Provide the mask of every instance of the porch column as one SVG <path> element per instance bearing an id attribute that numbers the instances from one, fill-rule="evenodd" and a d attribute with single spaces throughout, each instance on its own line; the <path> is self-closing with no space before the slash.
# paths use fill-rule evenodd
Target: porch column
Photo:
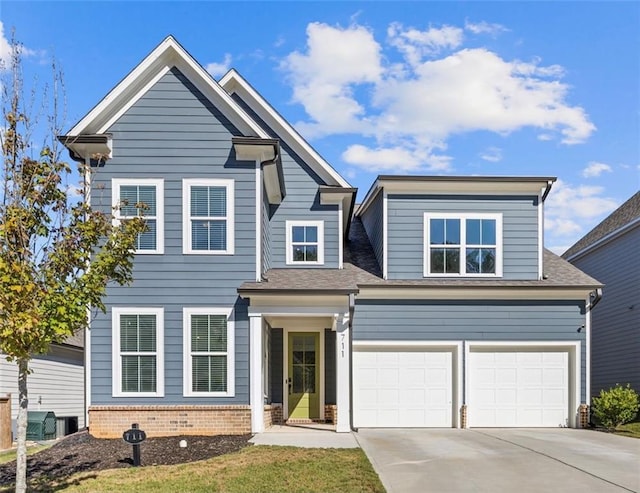
<path id="1" fill-rule="evenodd" d="M 336 325 L 336 393 L 337 419 L 336 432 L 350 432 L 350 388 L 351 384 L 350 377 L 350 345 L 349 324 L 348 313 L 338 318 Z"/>
<path id="2" fill-rule="evenodd" d="M 262 314 L 249 314 L 250 328 L 249 353 L 250 383 L 250 389 L 249 396 L 251 411 L 251 428 L 253 433 L 259 433 L 264 431 L 264 394 L 262 372 L 262 348 L 263 338 L 262 333 L 263 329 L 262 318 Z"/>

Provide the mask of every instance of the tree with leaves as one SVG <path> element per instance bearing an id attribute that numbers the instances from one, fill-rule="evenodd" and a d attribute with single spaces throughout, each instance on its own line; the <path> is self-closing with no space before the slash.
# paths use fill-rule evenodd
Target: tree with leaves
<path id="1" fill-rule="evenodd" d="M 14 40 L 11 44 L 11 57 L 3 69 L 2 93 L 3 121 L 0 137 L 2 164 L 0 171 L 0 314 L 0 354 L 18 367 L 18 391 L 16 492 L 26 492 L 26 441 L 29 363 L 34 356 L 46 353 L 52 343 L 62 343 L 70 336 L 86 327 L 92 310 L 105 310 L 103 300 L 108 283 L 126 284 L 132 281 L 132 262 L 137 235 L 145 230 L 144 219 L 138 218 L 118 223 L 113 221 L 112 215 L 93 210 L 88 203 L 87 177 L 91 175 L 91 165 L 77 163 L 77 175 L 61 158 L 62 147 L 56 139 L 60 131 L 57 114 L 62 85 L 61 74 L 53 63 L 51 83 L 40 91 L 32 91 L 26 98 L 22 71 L 21 46 Z M 74 179 L 79 180 L 79 189 L 70 186 Z M 34 139 L 42 140 L 43 144 L 36 147 Z"/>

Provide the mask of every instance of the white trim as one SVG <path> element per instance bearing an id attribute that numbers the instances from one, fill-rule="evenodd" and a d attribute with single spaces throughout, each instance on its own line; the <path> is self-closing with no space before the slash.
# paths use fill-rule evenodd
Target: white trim
<path id="1" fill-rule="evenodd" d="M 194 178 L 192 179 L 183 179 L 182 193 L 183 221 L 183 253 L 195 255 L 234 255 L 235 226 L 235 218 L 234 179 L 216 179 Z M 191 195 L 190 191 L 192 186 L 203 186 L 226 187 L 226 214 L 226 250 L 193 250 L 192 245 L 190 203 Z"/>
<path id="2" fill-rule="evenodd" d="M 319 360 L 318 371 L 320 372 L 319 381 L 319 419 L 324 421 L 325 417 L 325 357 L 324 352 L 325 342 L 324 337 L 326 328 L 319 329 L 315 328 L 285 326 L 282 327 L 283 333 L 283 419 L 287 420 L 289 416 L 288 403 L 288 384 L 287 379 L 289 378 L 288 371 L 289 371 L 288 360 L 289 347 L 288 342 L 289 333 L 310 332 L 319 334 L 319 343 L 318 354 Z"/>
<path id="3" fill-rule="evenodd" d="M 334 315 L 334 321 L 336 324 L 336 343 L 335 350 L 336 372 L 336 399 L 337 413 L 336 432 L 351 432 L 350 415 L 350 405 L 351 387 L 352 383 L 350 377 L 351 354 L 350 341 L 349 315 L 347 311 L 341 318 L 339 314 Z"/>
<path id="4" fill-rule="evenodd" d="M 463 400 L 463 392 L 464 384 L 467 380 L 466 371 L 463 375 L 464 341 L 412 341 L 382 340 L 380 341 L 352 341 L 352 347 L 354 351 L 379 350 L 387 348 L 394 350 L 399 350 L 403 348 L 414 351 L 419 350 L 431 351 L 440 349 L 445 350 L 451 350 L 452 354 L 452 393 L 451 397 L 452 427 L 456 428 L 460 428 L 461 424 L 460 419 L 460 410 L 465 400 Z"/>
<path id="5" fill-rule="evenodd" d="M 235 323 L 232 317 L 233 308 L 209 307 L 183 307 L 183 397 L 235 397 Z M 191 315 L 219 315 L 227 317 L 227 392 L 197 392 L 192 390 L 192 377 L 191 342 L 190 338 L 191 334 Z"/>
<path id="6" fill-rule="evenodd" d="M 568 405 L 568 409 L 569 427 L 576 428 L 579 424 L 577 417 L 578 407 L 581 402 L 581 341 L 467 341 L 465 353 L 465 361 L 469 362 L 469 354 L 475 347 L 484 348 L 510 349 L 513 352 L 518 352 L 522 349 L 540 348 L 542 351 L 546 348 L 558 351 L 567 350 L 569 356 L 568 367 L 569 372 Z M 469 399 L 469 369 L 467 364 L 465 379 L 467 395 L 465 400 L 469 408 L 471 408 L 472 404 Z M 472 423 L 471 416 L 468 422 Z M 469 409 L 470 414 L 472 409 Z"/>
<path id="7" fill-rule="evenodd" d="M 503 274 L 503 218 L 502 213 L 437 213 L 425 212 L 423 218 L 423 276 L 431 278 L 435 277 L 460 278 L 500 278 Z M 477 274 L 464 272 L 465 268 L 465 251 L 468 247 L 466 239 L 466 220 L 494 220 L 496 224 L 496 272 L 492 274 L 490 273 L 481 273 Z M 433 219 L 458 219 L 460 222 L 460 244 L 451 246 L 460 248 L 460 264 L 458 273 L 431 273 L 430 256 L 430 234 L 429 221 Z M 494 245 L 487 245 L 487 248 L 492 248 Z M 438 245 L 433 248 L 439 248 Z"/>
<path id="8" fill-rule="evenodd" d="M 248 134 L 264 138 L 270 137 L 231 97 L 191 56 L 172 36 L 168 36 L 88 113 L 69 131 L 68 136 L 75 136 L 87 133 L 99 133 L 98 129 L 107 129 L 112 122 L 132 105 L 144 94 L 144 88 L 148 88 L 151 80 L 157 80 L 158 74 L 174 66 L 178 68 L 215 106 L 221 110 L 230 121 L 242 131 Z"/>
<path id="9" fill-rule="evenodd" d="M 112 397 L 164 397 L 164 309 L 156 307 L 112 307 Z M 156 392 L 123 392 L 121 386 L 121 380 L 120 321 L 120 315 L 154 315 L 156 318 L 156 350 L 154 354 L 156 358 Z"/>
<path id="10" fill-rule="evenodd" d="M 149 219 L 155 219 L 156 223 L 156 248 L 153 250 L 142 250 L 136 249 L 134 253 L 140 255 L 164 254 L 164 179 L 134 178 L 112 178 L 111 185 L 112 207 L 114 208 L 113 217 L 113 224 L 118 225 L 122 217 L 118 208 L 120 206 L 121 186 L 154 186 L 156 191 L 156 212 L 155 216 L 148 215 Z"/>
<path id="11" fill-rule="evenodd" d="M 543 279 L 544 273 L 544 264 L 543 260 L 544 244 L 544 209 L 543 211 L 544 204 L 542 199 L 542 195 L 543 191 L 538 194 L 538 208 L 537 206 L 538 223 L 538 279 Z"/>
<path id="12" fill-rule="evenodd" d="M 517 177 L 495 177 L 453 176 L 448 179 L 444 179 L 440 176 L 426 177 L 417 177 L 408 176 L 401 179 L 390 179 L 378 178 L 370 188 L 355 215 L 361 216 L 368 208 L 379 189 L 398 195 L 414 194 L 447 195 L 455 194 L 470 195 L 482 195 L 486 196 L 499 195 L 537 196 L 542 188 L 549 187 L 549 179 L 536 177 L 532 180 L 517 181 Z"/>
<path id="13" fill-rule="evenodd" d="M 279 136 L 292 147 L 295 152 L 320 176 L 330 184 L 350 188 L 349 183 L 302 138 L 299 133 L 262 98 L 245 79 L 232 68 L 219 82 L 220 86 L 230 94 L 237 93 L 248 106 Z"/>
<path id="14" fill-rule="evenodd" d="M 497 299 L 536 300 L 564 300 L 568 299 L 581 300 L 594 288 L 582 287 L 583 288 L 562 287 L 557 288 L 537 286 L 488 286 L 484 287 L 478 285 L 463 287 L 432 284 L 423 286 L 417 285 L 409 285 L 405 286 L 399 285 L 384 286 L 364 285 L 359 286 L 358 299 L 435 299 L 439 300 L 460 299 L 478 299 L 493 300 Z M 491 279 L 485 282 L 490 283 Z"/>
<path id="15" fill-rule="evenodd" d="M 158 71 L 158 73 L 154 76 L 145 84 L 120 107 L 118 111 L 115 112 L 112 117 L 107 120 L 95 133 L 98 134 L 102 134 L 108 131 L 113 124 L 122 116 L 143 96 L 164 76 L 169 72 L 171 67 L 165 66 Z"/>
<path id="16" fill-rule="evenodd" d="M 611 241 L 633 229 L 635 227 L 640 225 L 640 217 L 637 217 L 628 223 L 620 227 L 594 242 L 566 258 L 567 261 L 571 262 L 581 257 Z"/>
<path id="17" fill-rule="evenodd" d="M 343 205 L 341 200 L 338 205 L 338 269 L 343 269 L 343 254 L 344 242 L 343 219 Z"/>
<path id="18" fill-rule="evenodd" d="M 388 198 L 386 190 L 383 190 L 383 218 L 382 232 L 383 250 L 382 255 L 383 259 L 383 267 L 382 265 L 383 273 L 383 279 L 388 279 Z"/>
<path id="19" fill-rule="evenodd" d="M 263 318 L 259 315 L 251 315 L 249 318 L 250 327 L 249 340 L 249 396 L 251 412 L 251 425 L 252 433 L 264 432 L 264 399 L 263 376 L 262 372 L 263 366 L 262 350 L 263 336 Z"/>
<path id="20" fill-rule="evenodd" d="M 84 386 L 85 390 L 84 403 L 84 421 L 85 427 L 88 427 L 89 421 L 89 408 L 91 404 L 92 395 L 91 376 L 91 327 L 92 315 L 91 308 L 87 307 L 86 313 L 87 317 L 87 324 L 84 331 Z M 90 157 L 85 157 L 84 181 L 83 185 L 85 205 L 91 207 L 91 174 Z M 90 262 L 87 262 L 87 268 L 90 269 Z"/>
<path id="21" fill-rule="evenodd" d="M 324 248 L 325 244 L 324 235 L 324 221 L 286 220 L 286 265 L 304 266 L 311 265 L 324 265 Z M 292 235 L 292 227 L 317 227 L 317 261 L 294 261 L 292 249 L 293 244 Z M 306 242 L 309 244 L 313 244 L 313 242 Z"/>
<path id="22" fill-rule="evenodd" d="M 256 222 L 255 230 L 256 236 L 256 282 L 260 282 L 262 274 L 262 234 L 263 236 L 262 221 L 263 193 L 262 172 L 261 162 L 256 159 L 255 175 L 256 183 L 255 181 L 256 193 L 256 214 L 255 218 Z"/>

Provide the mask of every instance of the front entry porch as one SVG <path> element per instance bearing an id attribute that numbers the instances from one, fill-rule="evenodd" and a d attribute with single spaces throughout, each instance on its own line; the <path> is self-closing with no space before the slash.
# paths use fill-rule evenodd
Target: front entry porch
<path id="1" fill-rule="evenodd" d="M 278 306 L 263 307 L 250 307 L 250 353 L 251 373 L 250 400 L 252 412 L 252 430 L 255 434 L 275 425 L 309 425 L 313 423 L 334 425 L 337 432 L 350 432 L 349 393 L 349 320 L 348 305 L 340 307 L 314 307 L 298 308 Z"/>

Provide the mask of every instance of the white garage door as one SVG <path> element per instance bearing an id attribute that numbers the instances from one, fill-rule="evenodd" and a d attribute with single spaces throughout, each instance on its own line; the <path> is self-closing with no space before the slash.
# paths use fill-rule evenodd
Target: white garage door
<path id="1" fill-rule="evenodd" d="M 567 352 L 532 351 L 508 352 L 471 351 L 468 372 L 470 396 L 468 412 L 469 426 L 480 427 L 551 427 L 568 426 L 568 415 L 569 383 L 568 366 L 569 360 Z"/>
<path id="2" fill-rule="evenodd" d="M 354 426 L 359 427 L 452 427 L 452 351 L 433 352 L 415 351 L 360 351 L 353 352 L 354 410 Z"/>

